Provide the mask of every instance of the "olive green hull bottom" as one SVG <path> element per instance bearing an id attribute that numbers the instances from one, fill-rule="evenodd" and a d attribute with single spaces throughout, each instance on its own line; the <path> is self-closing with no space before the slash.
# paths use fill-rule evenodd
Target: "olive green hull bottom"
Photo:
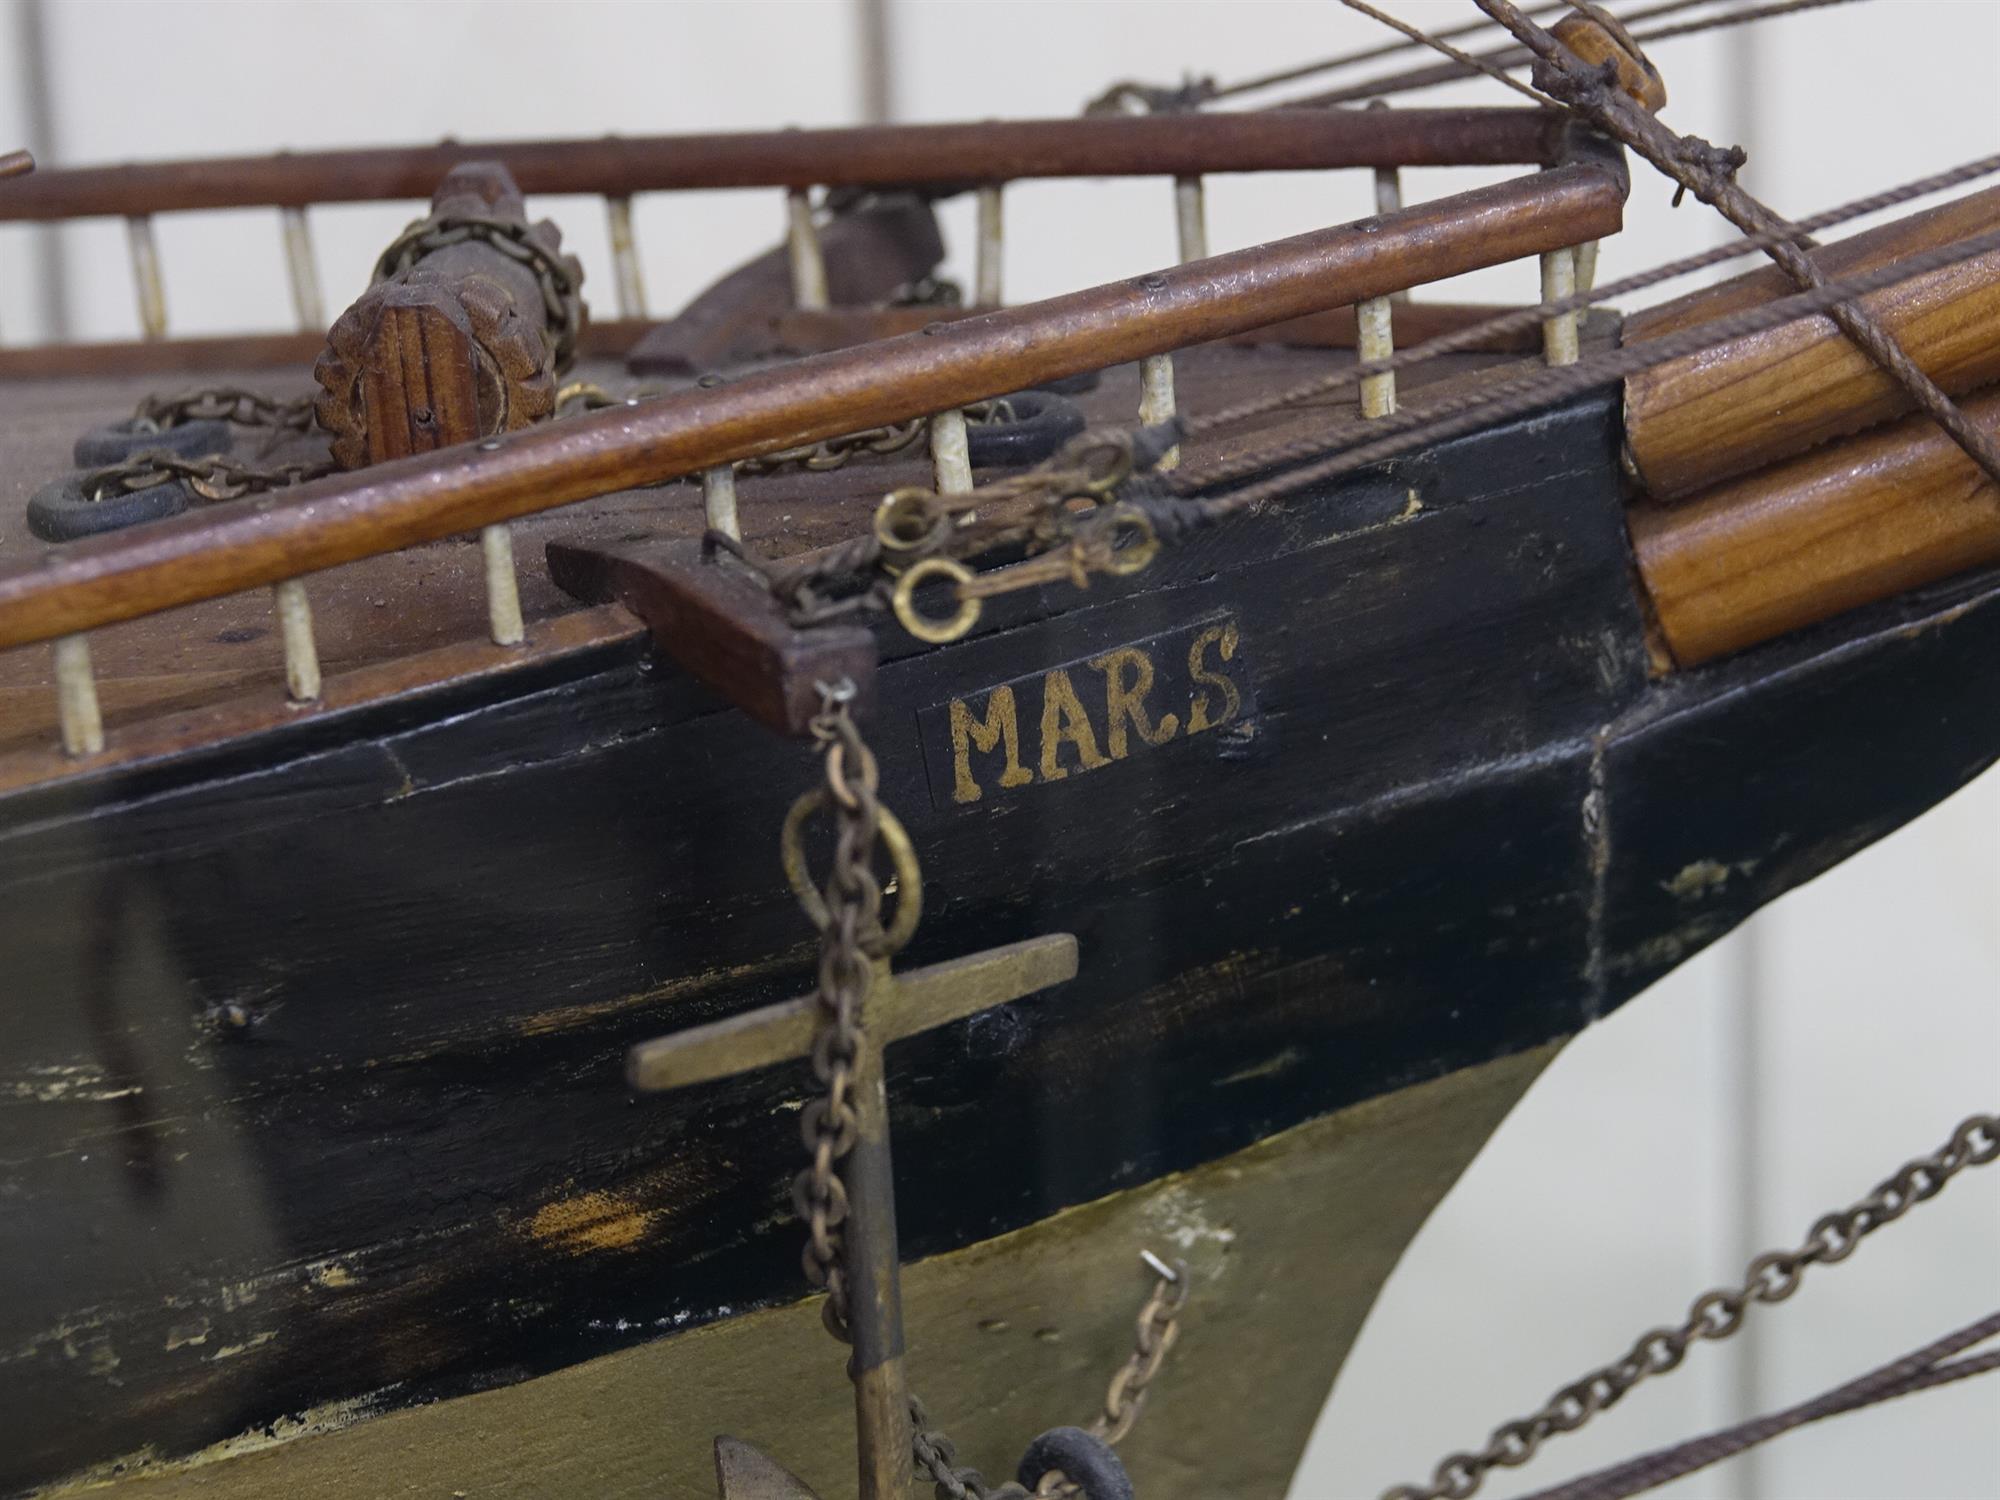
<path id="1" fill-rule="evenodd" d="M 1062 1213 L 1014 1233 L 905 1267 L 904 1287 L 912 1385 L 970 1462 L 995 1481 L 1008 1476 L 1026 1441 L 1049 1426 L 1086 1422 L 1097 1412 L 1108 1377 L 1130 1351 L 1134 1316 L 1152 1280 L 1137 1256 L 1142 1247 L 1189 1262 L 1194 1283 L 1179 1342 L 1123 1451 L 1143 1500 L 1275 1500 L 1283 1495 L 1332 1382 L 1374 1299 L 1415 1231 L 1558 1048 L 1553 1045 L 1425 1083 L 1294 1128 L 1235 1155 Z M 495 1391 L 358 1421 L 330 1412 L 287 1441 L 250 1438 L 113 1482 L 153 1500 L 181 1497 L 425 1497 L 429 1500 L 713 1500 L 712 1437 L 728 1432 L 764 1447 L 830 1500 L 854 1496 L 852 1416 L 842 1352 L 822 1331 L 817 1300 L 736 1317 Z"/>

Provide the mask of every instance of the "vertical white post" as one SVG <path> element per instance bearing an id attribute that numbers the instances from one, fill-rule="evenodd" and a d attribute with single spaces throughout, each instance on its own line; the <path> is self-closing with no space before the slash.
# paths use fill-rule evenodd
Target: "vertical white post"
<path id="1" fill-rule="evenodd" d="M 1176 222 L 1179 257 L 1182 263 L 1206 258 L 1208 251 L 1205 212 L 1205 190 L 1201 177 L 1177 177 L 1175 185 Z M 1163 354 L 1146 357 L 1142 363 L 1140 421 L 1149 425 L 1171 420 L 1177 412 L 1172 355 Z M 1181 453 L 1177 447 L 1164 454 L 1157 466 L 1163 470 L 1178 467 Z"/>
<path id="2" fill-rule="evenodd" d="M 932 456 L 935 488 L 939 494 L 961 494 L 970 492 L 973 487 L 966 424 L 963 411 L 958 408 L 936 413 L 929 421 L 929 443 Z"/>
<path id="3" fill-rule="evenodd" d="M 1208 248 L 1205 214 L 1205 191 L 1202 177 L 1176 178 L 1176 210 L 1179 256 L 1183 263 L 1208 257 Z"/>
<path id="4" fill-rule="evenodd" d="M 1576 270 L 1576 285 L 1578 294 L 1587 294 L 1591 292 L 1595 284 L 1600 241 L 1590 240 L 1577 247 Z"/>
<path id="5" fill-rule="evenodd" d="M 1141 366 L 1141 398 L 1139 416 L 1142 424 L 1150 425 L 1171 420 L 1176 411 L 1173 362 L 1170 354 L 1145 357 Z M 1178 446 L 1165 454 L 1157 465 L 1161 469 L 1170 469 L 1178 466 L 1180 455 Z"/>
<path id="6" fill-rule="evenodd" d="M 495 644 L 509 646 L 521 644 L 525 638 L 525 628 L 520 604 L 510 528 L 502 524 L 484 527 L 480 532 L 491 637 Z"/>
<path id="7" fill-rule="evenodd" d="M 293 579 L 275 585 L 273 591 L 281 632 L 288 697 L 297 704 L 317 701 L 321 693 L 321 675 L 310 604 L 302 580 Z"/>
<path id="8" fill-rule="evenodd" d="M 286 207 L 281 210 L 288 280 L 298 326 L 303 332 L 325 332 L 326 322 L 316 260 L 304 209 L 300 207 Z"/>
<path id="9" fill-rule="evenodd" d="M 788 244 L 795 303 L 801 309 L 822 310 L 831 305 L 825 263 L 813 220 L 808 192 L 804 189 L 790 189 L 788 193 Z"/>
<path id="10" fill-rule="evenodd" d="M 151 216 L 128 216 L 127 223 L 131 260 L 143 337 L 148 340 L 165 339 L 167 330 L 167 318 L 161 269 Z"/>
<path id="11" fill-rule="evenodd" d="M 619 316 L 625 319 L 643 319 L 646 315 L 646 300 L 633 223 L 631 199 L 626 195 L 606 199 Z"/>
<path id="12" fill-rule="evenodd" d="M 1393 354 L 1392 299 L 1386 296 L 1366 299 L 1356 305 L 1358 331 L 1357 358 L 1364 362 L 1389 359 Z M 1387 416 L 1397 409 L 1395 372 L 1384 372 L 1363 377 L 1359 388 L 1362 416 L 1372 419 Z"/>
<path id="13" fill-rule="evenodd" d="M 1544 319 L 1543 326 L 1545 359 L 1551 365 L 1565 365 L 1577 362 L 1579 358 L 1578 313 L 1574 310 Z M 1540 259 L 1541 275 L 1541 301 L 1548 302 L 1574 295 L 1576 286 L 1576 254 L 1572 247 L 1543 253 Z"/>
<path id="14" fill-rule="evenodd" d="M 1002 272 L 1004 243 L 1002 185 L 995 183 L 981 186 L 977 192 L 977 245 L 975 299 L 979 306 L 996 307 L 1002 303 Z"/>
<path id="15" fill-rule="evenodd" d="M 705 521 L 708 529 L 720 532 L 736 540 L 741 540 L 734 464 L 726 462 L 711 467 L 703 472 L 702 481 Z"/>
<path id="16" fill-rule="evenodd" d="M 100 706 L 95 686 L 87 637 L 79 634 L 59 638 L 53 643 L 60 729 L 64 751 L 73 758 L 97 754 L 105 748 Z"/>

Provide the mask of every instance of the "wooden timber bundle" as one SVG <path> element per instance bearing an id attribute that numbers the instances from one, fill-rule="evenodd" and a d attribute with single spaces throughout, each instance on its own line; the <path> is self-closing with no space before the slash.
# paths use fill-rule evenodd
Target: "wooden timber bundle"
<path id="1" fill-rule="evenodd" d="M 1628 470 L 1643 494 L 1630 511 L 1634 547 L 1667 652 L 1683 667 L 1704 662 L 1865 604 L 2000 559 L 2000 493 L 1947 435 L 1912 410 L 1909 396 L 1825 317 L 1812 315 L 1663 364 L 1626 380 L 1625 448 Z M 2000 379 L 2000 250 L 1987 250 L 1861 298 L 1925 371 L 1988 431 L 2000 431 L 2000 393 L 1983 390 Z M 1832 245 L 1815 256 L 1828 276 L 1853 276 L 2000 228 L 2000 189 L 1989 189 Z M 1770 267 L 1639 314 L 1626 321 L 1626 343 L 1639 345 L 1775 299 L 1793 290 L 1779 270 Z"/>

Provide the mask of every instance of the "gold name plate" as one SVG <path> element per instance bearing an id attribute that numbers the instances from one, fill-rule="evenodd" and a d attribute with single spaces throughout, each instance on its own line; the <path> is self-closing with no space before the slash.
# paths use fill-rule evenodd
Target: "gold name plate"
<path id="1" fill-rule="evenodd" d="M 919 711 L 918 723 L 934 803 L 940 807 L 978 803 L 992 795 L 1107 767 L 1147 749 L 1216 730 L 1245 717 L 1253 708 L 1241 662 L 1242 638 L 1234 616 L 1222 615 L 1028 675 Z"/>

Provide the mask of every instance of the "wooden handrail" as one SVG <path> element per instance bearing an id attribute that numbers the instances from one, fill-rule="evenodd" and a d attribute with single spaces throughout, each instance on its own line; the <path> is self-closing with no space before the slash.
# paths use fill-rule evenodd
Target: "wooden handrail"
<path id="1" fill-rule="evenodd" d="M 295 577 L 626 488 L 662 482 L 722 463 L 927 414 L 1078 373 L 1157 354 L 1615 233 L 1621 225 L 1626 179 L 1615 161 L 1585 160 L 1388 214 L 1178 266 L 1172 269 L 766 369 L 721 387 L 692 389 L 364 470 L 66 545 L 0 573 L 0 648 L 46 640 Z"/>
<path id="2" fill-rule="evenodd" d="M 428 198 L 447 170 L 467 160 L 500 160 L 526 193 L 598 193 L 615 198 L 656 190 L 812 186 L 874 188 L 965 185 L 1025 178 L 1102 177 L 1433 165 L 1553 165 L 1563 147 L 1563 116 L 1529 107 L 1425 110 L 1322 110 L 895 126 L 557 141 L 522 141 L 345 150 L 43 170 L 0 192 L 0 221 L 43 221 L 95 216 L 133 216 L 189 210 Z"/>

